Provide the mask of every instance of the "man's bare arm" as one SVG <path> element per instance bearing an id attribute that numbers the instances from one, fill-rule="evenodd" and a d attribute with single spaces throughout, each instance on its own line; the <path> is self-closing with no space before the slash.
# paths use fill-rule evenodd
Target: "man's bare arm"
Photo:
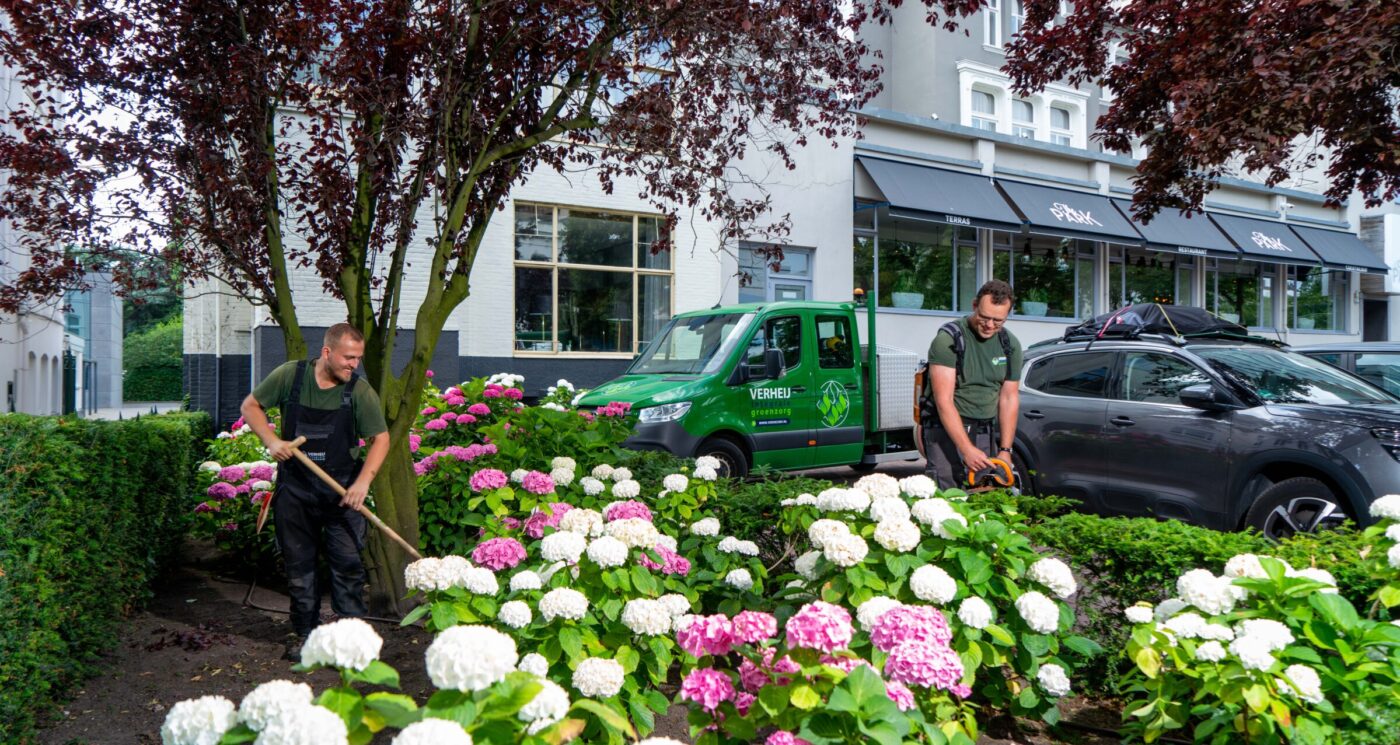
<path id="1" fill-rule="evenodd" d="M 253 395 L 249 394 L 240 405 L 240 412 L 245 422 L 258 437 L 274 459 L 279 462 L 284 462 L 292 457 L 292 449 L 289 443 L 279 438 L 272 428 L 263 408 Z"/>
<path id="2" fill-rule="evenodd" d="M 979 470 L 987 466 L 988 455 L 975 447 L 966 433 L 962 419 L 956 408 L 954 397 L 956 385 L 956 372 L 954 368 L 929 364 L 930 372 L 933 383 L 934 396 L 939 418 L 945 431 L 952 440 L 967 467 L 972 470 Z M 955 469 L 958 464 L 952 464 Z"/>

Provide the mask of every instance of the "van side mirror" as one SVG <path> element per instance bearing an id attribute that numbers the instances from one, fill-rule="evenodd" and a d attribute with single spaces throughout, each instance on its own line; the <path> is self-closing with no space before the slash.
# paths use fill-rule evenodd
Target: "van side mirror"
<path id="1" fill-rule="evenodd" d="M 1223 411 L 1239 408 L 1229 401 L 1214 385 L 1206 383 L 1192 385 L 1182 388 L 1179 392 L 1179 400 L 1183 405 L 1193 408 L 1206 411 Z"/>
<path id="2" fill-rule="evenodd" d="M 775 380 L 781 378 L 785 370 L 784 358 L 782 350 L 774 348 L 765 350 L 764 357 L 765 378 Z"/>

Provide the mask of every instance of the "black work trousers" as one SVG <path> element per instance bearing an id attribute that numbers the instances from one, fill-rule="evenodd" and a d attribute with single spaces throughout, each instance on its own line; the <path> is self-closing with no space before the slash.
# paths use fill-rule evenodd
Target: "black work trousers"
<path id="1" fill-rule="evenodd" d="M 365 539 L 366 523 L 362 515 L 331 502 L 290 489 L 282 489 L 273 505 L 276 535 L 284 560 L 291 603 L 290 615 L 295 633 L 305 636 L 320 623 L 320 601 L 323 591 L 318 580 L 318 555 L 323 545 L 329 570 L 332 607 L 338 615 L 349 617 L 365 616 L 368 611 L 364 596 L 367 577 L 359 553 Z"/>
<path id="2" fill-rule="evenodd" d="M 939 489 L 958 488 L 967 488 L 967 471 L 955 442 L 939 421 L 924 420 L 923 432 L 926 461 L 925 473 L 936 481 Z M 963 425 L 973 446 L 985 452 L 993 452 L 994 446 L 994 427 L 990 421 L 964 420 Z"/>

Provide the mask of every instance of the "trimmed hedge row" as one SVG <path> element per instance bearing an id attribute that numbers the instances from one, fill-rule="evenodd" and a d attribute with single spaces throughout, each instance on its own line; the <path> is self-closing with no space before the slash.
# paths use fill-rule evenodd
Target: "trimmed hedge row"
<path id="1" fill-rule="evenodd" d="M 118 621 L 148 597 L 150 581 L 174 551 L 183 532 L 195 469 L 211 430 L 207 415 L 178 413 L 114 422 L 17 415 L 0 416 L 0 743 L 29 743 L 38 718 L 90 672 L 99 654 L 114 642 Z"/>

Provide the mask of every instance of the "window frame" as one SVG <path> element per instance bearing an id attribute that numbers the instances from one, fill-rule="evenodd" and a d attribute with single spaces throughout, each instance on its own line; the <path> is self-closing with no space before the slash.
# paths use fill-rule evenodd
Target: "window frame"
<path id="1" fill-rule="evenodd" d="M 1009 36 L 1014 37 L 1019 35 L 1020 31 L 1024 24 L 1025 14 L 1025 0 L 1008 0 L 1011 4 L 1009 17 L 1010 25 Z"/>
<path id="2" fill-rule="evenodd" d="M 666 218 L 661 215 L 602 207 L 519 200 L 512 203 L 511 240 L 512 266 L 512 355 L 518 357 L 560 357 L 630 359 L 640 352 L 642 341 L 641 293 L 644 277 L 662 277 L 668 280 L 667 302 L 669 316 L 675 315 L 676 277 L 676 253 L 669 252 L 667 268 L 663 269 L 640 266 L 639 252 L 649 245 L 641 242 L 642 220 L 657 220 L 657 240 L 665 229 Z M 630 351 L 565 351 L 560 349 L 560 270 L 578 270 L 629 274 L 631 278 L 631 328 Z M 631 245 L 629 250 L 630 266 L 591 264 L 560 261 L 560 246 L 561 210 L 603 214 L 630 218 L 632 228 Z M 515 326 L 516 284 L 517 272 L 522 269 L 549 270 L 551 291 L 549 350 L 521 349 Z M 550 257 L 548 261 L 517 258 L 515 213 L 523 207 L 549 211 L 551 229 L 549 233 Z"/>
<path id="3" fill-rule="evenodd" d="M 1036 112 L 1035 102 L 1029 99 L 1015 98 L 1011 102 L 1011 120 L 1012 136 L 1030 139 L 1037 139 Z M 1018 105 L 1023 105 L 1029 109 L 1029 119 L 1019 119 L 1017 115 Z"/>
<path id="4" fill-rule="evenodd" d="M 999 51 L 1003 47 L 1001 21 L 1001 0 L 987 0 L 984 10 L 984 32 L 983 43 L 984 47 L 995 49 Z"/>
<path id="5" fill-rule="evenodd" d="M 1349 326 L 1349 315 L 1346 299 L 1350 297 L 1352 290 L 1351 271 L 1330 269 L 1325 266 L 1311 266 L 1306 268 L 1319 273 L 1332 275 L 1333 280 L 1342 283 L 1341 295 L 1335 298 L 1331 310 L 1334 323 L 1331 328 L 1300 328 L 1298 324 L 1300 302 L 1298 301 L 1303 283 L 1307 281 L 1295 278 L 1299 265 L 1288 265 L 1285 269 L 1285 278 L 1284 283 L 1287 300 L 1285 325 L 1289 330 L 1307 333 L 1346 333 Z"/>
<path id="6" fill-rule="evenodd" d="M 1103 384 L 1103 389 L 1098 396 L 1075 396 L 1048 392 L 1042 388 L 1028 388 L 1037 394 L 1058 399 L 1077 400 L 1092 400 L 1107 401 L 1112 400 L 1109 395 L 1111 389 L 1115 382 L 1118 368 L 1121 363 L 1121 350 L 1083 349 L 1076 349 L 1048 354 L 1035 360 L 1036 366 L 1056 361 L 1062 358 L 1074 356 L 1104 355 L 1109 358 Z M 1023 379 L 1028 378 L 1031 370 L 1024 370 Z"/>
<path id="7" fill-rule="evenodd" d="M 788 358 L 785 353 L 783 375 L 801 369 L 805 361 L 806 339 L 806 324 L 802 315 L 794 312 L 775 314 L 764 319 L 762 323 L 757 325 L 749 337 L 742 362 L 751 376 L 756 368 L 761 370 L 763 366 L 762 360 L 756 364 L 752 362 L 747 350 L 752 346 L 753 340 L 761 334 L 763 338 L 763 348 L 765 354 L 768 349 L 781 348 L 772 344 L 772 335 L 768 332 L 776 323 L 790 320 L 795 323 L 798 330 L 798 354 L 793 358 Z"/>
<path id="8" fill-rule="evenodd" d="M 1127 398 L 1128 370 L 1132 355 L 1157 356 L 1176 361 L 1194 370 L 1202 376 L 1205 384 L 1217 385 L 1216 377 L 1211 372 L 1184 356 L 1163 350 L 1147 349 L 1123 349 L 1118 351 L 1117 372 L 1111 378 L 1109 384 L 1113 389 L 1113 395 L 1106 397 L 1111 401 L 1121 404 L 1168 406 L 1180 409 L 1190 409 L 1186 405 L 1179 402 L 1140 401 Z M 1190 385 L 1199 385 L 1199 381 Z"/>
<path id="9" fill-rule="evenodd" d="M 818 371 L 831 371 L 852 370 L 856 369 L 857 350 L 853 342 L 853 329 L 850 318 L 844 315 L 828 314 L 818 314 L 813 317 L 814 340 Z M 847 349 L 847 364 L 839 366 L 829 366 L 824 364 L 822 352 L 823 341 L 821 325 L 825 321 L 832 321 L 845 325 Z"/>
<path id="10" fill-rule="evenodd" d="M 998 110 L 998 97 L 996 93 L 975 86 L 971 89 L 969 113 L 971 120 L 971 126 L 975 129 L 994 132 L 1000 132 L 1000 116 Z M 990 102 L 991 110 L 987 112 L 977 110 L 976 104 L 979 94 L 986 97 L 986 100 Z M 990 127 L 983 125 L 990 124 Z"/>
<path id="11" fill-rule="evenodd" d="M 1072 265 L 1073 283 L 1071 290 L 1074 306 L 1074 314 L 1068 317 L 1056 316 L 1037 316 L 1017 312 L 1015 305 L 1010 317 L 1014 319 L 1056 323 L 1077 323 L 1093 316 L 1099 295 L 1098 270 L 1090 268 L 1090 277 L 1083 277 L 1080 269 L 1083 261 L 1089 261 L 1092 267 L 1098 267 L 1099 254 L 1106 251 L 1104 243 L 1042 234 L 1014 234 L 1003 231 L 992 231 L 993 236 L 989 277 L 1002 280 L 1017 288 L 1015 277 L 1017 257 L 1025 248 L 1025 243 L 1035 238 L 1046 238 L 1072 241 L 1073 251 L 1067 259 L 1061 256 L 1059 260 L 1067 260 Z M 1079 315 L 1079 300 L 1085 289 L 1089 292 L 1091 311 L 1087 317 Z M 1006 277 L 997 276 L 997 260 L 999 252 L 1007 255 L 1008 272 Z M 1007 236 L 1007 241 L 998 240 L 998 236 Z M 1031 247 L 1034 253 L 1045 249 Z M 1023 301 L 1018 294 L 1017 307 Z M 1023 242 L 1021 246 L 1016 245 L 1017 238 Z"/>

